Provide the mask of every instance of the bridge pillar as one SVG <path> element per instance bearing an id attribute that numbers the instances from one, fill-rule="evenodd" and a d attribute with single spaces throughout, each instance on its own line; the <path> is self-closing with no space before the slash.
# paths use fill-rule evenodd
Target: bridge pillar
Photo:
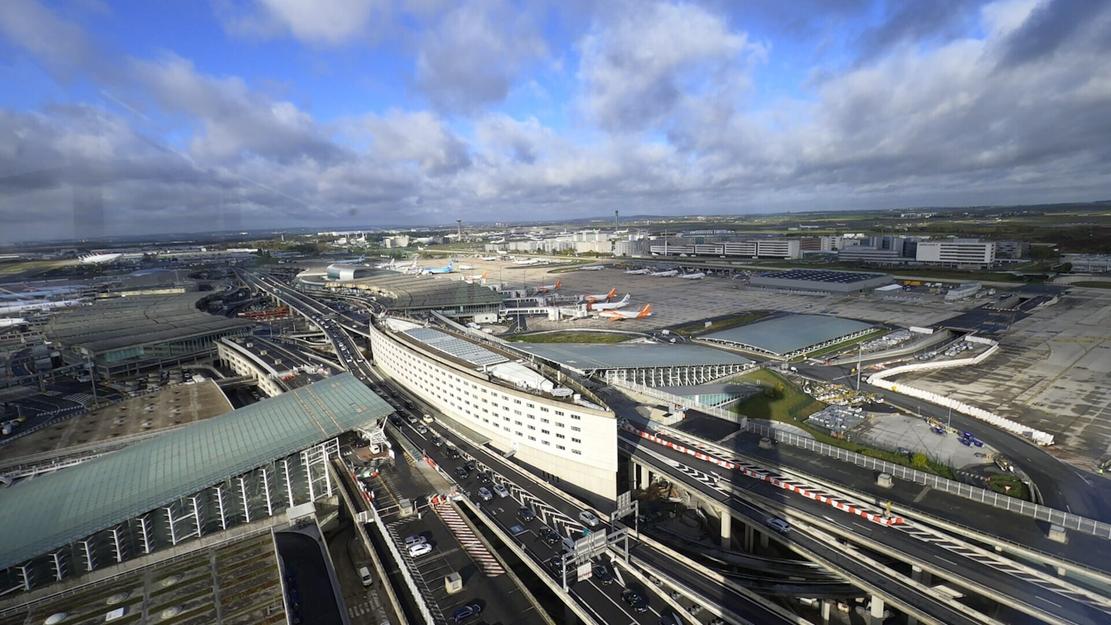
<path id="1" fill-rule="evenodd" d="M 743 548 L 745 552 L 750 553 L 754 552 L 755 542 L 755 529 L 750 523 L 743 523 L 744 532 L 743 535 Z"/>
<path id="2" fill-rule="evenodd" d="M 729 550 L 731 547 L 731 532 L 732 516 L 730 512 L 727 508 L 722 507 L 718 509 L 718 514 L 720 522 L 720 539 L 722 549 Z"/>
<path id="3" fill-rule="evenodd" d="M 883 598 L 877 595 L 872 595 L 870 600 L 869 607 L 870 607 L 869 614 L 871 623 L 882 623 L 885 610 L 885 603 Z"/>
<path id="4" fill-rule="evenodd" d="M 830 622 L 832 602 L 826 599 L 822 599 L 820 603 L 821 624 L 826 625 Z"/>
<path id="5" fill-rule="evenodd" d="M 770 542 L 770 535 L 766 532 L 759 532 L 759 544 L 762 549 L 768 549 Z"/>
<path id="6" fill-rule="evenodd" d="M 919 583 L 928 586 L 932 584 L 931 574 L 927 571 L 925 571 L 920 567 L 916 565 L 912 565 L 912 580 Z"/>

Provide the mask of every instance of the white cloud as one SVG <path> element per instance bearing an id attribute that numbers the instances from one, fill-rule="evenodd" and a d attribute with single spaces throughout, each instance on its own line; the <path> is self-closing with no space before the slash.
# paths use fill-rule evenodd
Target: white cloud
<path id="1" fill-rule="evenodd" d="M 338 45 L 348 43 L 365 35 L 375 22 L 384 20 L 389 13 L 390 5 L 389 0 L 256 0 L 254 9 L 238 13 L 224 5 L 217 13 L 230 33 L 265 37 L 288 33 L 298 40 L 315 45 Z"/>

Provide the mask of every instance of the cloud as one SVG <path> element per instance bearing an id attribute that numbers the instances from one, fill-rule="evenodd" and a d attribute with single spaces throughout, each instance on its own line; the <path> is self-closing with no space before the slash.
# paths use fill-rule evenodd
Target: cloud
<path id="1" fill-rule="evenodd" d="M 390 12 L 390 2 L 386 0 L 255 0 L 253 9 L 242 11 L 225 4 L 217 5 L 217 14 L 228 31 L 234 34 L 265 38 L 275 37 L 286 33 L 301 41 L 315 45 L 333 46 L 349 43 L 366 35 L 372 25 L 384 21 Z"/>
<path id="2" fill-rule="evenodd" d="M 621 5 L 609 19 L 598 25 L 580 41 L 581 57 L 579 76 L 584 88 L 583 100 L 587 114 L 604 128 L 615 130 L 642 130 L 663 122 L 682 99 L 693 94 L 718 91 L 735 85 L 747 75 L 747 66 L 762 57 L 766 50 L 762 46 L 750 43 L 744 33 L 731 31 L 723 18 L 695 5 L 655 3 L 648 5 Z"/>
<path id="3" fill-rule="evenodd" d="M 859 54 L 862 59 L 871 59 L 897 45 L 909 42 L 915 43 L 927 39 L 939 38 L 947 40 L 960 35 L 963 30 L 965 20 L 974 13 L 976 5 L 965 0 L 931 0 L 927 2 L 897 2 L 888 4 L 884 7 L 890 11 L 877 27 L 866 30 L 860 37 L 860 47 Z"/>
<path id="4" fill-rule="evenodd" d="M 521 70 L 546 53 L 546 46 L 527 11 L 518 11 L 499 0 L 483 0 L 463 3 L 445 15 L 421 36 L 416 61 L 416 84 L 436 108 L 443 111 L 471 113 L 484 106 L 502 101 Z"/>
<path id="5" fill-rule="evenodd" d="M 368 115 L 362 121 L 372 138 L 372 152 L 375 157 L 385 162 L 413 162 L 426 174 L 434 176 L 451 175 L 469 166 L 471 162 L 466 144 L 447 129 L 442 120 L 428 112 L 412 112 L 392 111 L 384 115 Z"/>
<path id="6" fill-rule="evenodd" d="M 1009 34 L 1001 51 L 1001 67 L 1014 67 L 1044 59 L 1065 47 L 1080 34 L 1091 37 L 1104 49 L 1111 48 L 1111 6 L 1105 3 L 1082 0 L 1045 0 L 1034 7 L 1019 27 Z"/>
<path id="7" fill-rule="evenodd" d="M 34 0 L 6 0 L 0 3 L 0 37 L 29 52 L 55 76 L 66 81 L 86 73 L 99 80 L 109 80 L 115 78 L 111 64 L 94 62 L 102 57 L 98 47 L 77 24 L 61 18 Z"/>

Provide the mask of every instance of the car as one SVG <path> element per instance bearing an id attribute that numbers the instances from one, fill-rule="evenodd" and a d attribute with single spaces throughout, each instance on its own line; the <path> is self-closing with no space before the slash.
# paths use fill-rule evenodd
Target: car
<path id="1" fill-rule="evenodd" d="M 776 517 L 770 517 L 765 522 L 769 527 L 780 533 L 787 534 L 791 528 L 789 523 L 783 519 Z"/>
<path id="2" fill-rule="evenodd" d="M 535 513 L 528 507 L 521 507 L 517 513 L 518 515 L 523 521 L 528 522 L 534 520 L 536 517 Z"/>
<path id="3" fill-rule="evenodd" d="M 421 435 L 425 435 L 428 433 L 428 429 L 425 425 L 419 425 L 416 427 L 416 431 Z"/>
<path id="4" fill-rule="evenodd" d="M 427 543 L 428 541 L 426 536 L 417 534 L 409 536 L 404 539 L 404 544 L 408 547 L 413 545 Z"/>
<path id="5" fill-rule="evenodd" d="M 405 418 L 410 424 L 414 424 L 418 423 L 418 418 L 413 415 L 409 415 Z"/>
<path id="6" fill-rule="evenodd" d="M 479 472 L 478 476 L 480 480 L 484 483 L 492 483 L 493 479 L 493 473 L 489 470 L 485 470 L 480 472 Z"/>
<path id="7" fill-rule="evenodd" d="M 579 513 L 578 517 L 581 522 L 588 527 L 593 528 L 597 526 L 600 522 L 599 518 L 591 512 L 587 510 L 584 510 Z"/>
<path id="8" fill-rule="evenodd" d="M 676 614 L 672 612 L 667 612 L 662 614 L 659 620 L 659 625 L 683 625 L 683 621 Z"/>
<path id="9" fill-rule="evenodd" d="M 373 579 L 369 570 L 368 567 L 363 566 L 358 569 L 358 573 L 363 587 L 368 587 L 372 585 Z"/>
<path id="10" fill-rule="evenodd" d="M 459 479 L 464 480 L 469 477 L 469 473 L 464 467 L 460 466 L 455 469 L 455 473 Z"/>
<path id="11" fill-rule="evenodd" d="M 544 526 L 538 531 L 538 535 L 547 545 L 553 546 L 559 542 L 559 536 L 557 532 L 548 526 Z"/>
<path id="12" fill-rule="evenodd" d="M 459 459 L 461 455 L 459 451 L 453 446 L 449 446 L 447 450 L 448 456 L 453 459 Z"/>
<path id="13" fill-rule="evenodd" d="M 451 619 L 453 623 L 462 623 L 482 613 L 482 606 L 477 603 L 472 603 L 460 607 L 453 611 Z"/>
<path id="14" fill-rule="evenodd" d="M 408 552 L 409 556 L 415 558 L 431 553 L 432 549 L 432 546 L 426 542 L 415 544 L 408 547 Z"/>
<path id="15" fill-rule="evenodd" d="M 425 413 L 422 418 L 425 423 L 433 423 L 434 421 L 432 415 Z"/>
<path id="16" fill-rule="evenodd" d="M 493 488 L 494 492 L 501 498 L 508 497 L 509 493 L 508 489 L 502 484 L 494 484 Z"/>
<path id="17" fill-rule="evenodd" d="M 493 495 L 489 489 L 485 487 L 480 487 L 477 492 L 479 497 L 484 501 L 489 501 L 493 499 Z"/>
<path id="18" fill-rule="evenodd" d="M 614 577 L 605 564 L 597 563 L 592 566 L 592 575 L 595 580 L 604 585 L 608 585 L 614 581 Z"/>
<path id="19" fill-rule="evenodd" d="M 438 448 L 442 446 L 443 445 L 443 441 L 440 437 L 436 437 L 432 439 L 432 445 Z"/>
<path id="20" fill-rule="evenodd" d="M 466 462 L 463 466 L 469 471 L 475 471 L 477 467 L 476 461 L 472 459 Z"/>
<path id="21" fill-rule="evenodd" d="M 624 603 L 637 612 L 646 612 L 648 609 L 648 601 L 642 594 L 632 589 L 627 589 L 622 592 L 621 597 Z"/>

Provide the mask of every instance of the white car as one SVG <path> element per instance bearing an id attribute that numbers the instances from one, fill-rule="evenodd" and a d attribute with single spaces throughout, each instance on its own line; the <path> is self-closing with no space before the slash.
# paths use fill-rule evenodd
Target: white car
<path id="1" fill-rule="evenodd" d="M 415 558 L 431 553 L 432 549 L 432 546 L 426 542 L 412 545 L 408 548 L 409 556 Z"/>
<path id="2" fill-rule="evenodd" d="M 493 488 L 494 492 L 501 498 L 508 497 L 509 493 L 508 489 L 502 484 L 494 484 Z"/>
<path id="3" fill-rule="evenodd" d="M 578 517 L 581 522 L 588 527 L 593 528 L 597 526 L 600 522 L 598 517 L 589 511 L 584 510 L 580 512 Z"/>

